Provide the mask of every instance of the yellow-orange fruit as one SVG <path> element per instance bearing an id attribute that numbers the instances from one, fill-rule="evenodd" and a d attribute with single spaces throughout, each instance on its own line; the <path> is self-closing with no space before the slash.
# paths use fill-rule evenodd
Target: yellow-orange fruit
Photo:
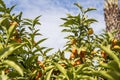
<path id="1" fill-rule="evenodd" d="M 72 66 L 76 66 L 76 63 L 72 61 L 71 64 Z"/>
<path id="2" fill-rule="evenodd" d="M 15 40 L 19 43 L 23 42 L 22 41 L 21 38 L 17 38 L 19 39 Z"/>
<path id="3" fill-rule="evenodd" d="M 10 72 L 10 69 L 8 68 L 4 70 L 6 74 Z"/>
<path id="4" fill-rule="evenodd" d="M 83 58 L 85 57 L 85 53 L 81 52 L 80 53 L 80 57 Z"/>
<path id="5" fill-rule="evenodd" d="M 44 62 L 39 61 L 37 62 L 44 70 L 45 68 L 45 67 L 43 63 Z"/>
<path id="6" fill-rule="evenodd" d="M 74 48 L 73 47 L 72 52 L 75 56 L 77 54 L 77 50 L 78 49 Z"/>
<path id="7" fill-rule="evenodd" d="M 90 35 L 94 33 L 93 29 L 91 28 L 90 28 L 87 33 L 89 34 L 87 35 Z"/>
<path id="8" fill-rule="evenodd" d="M 66 67 L 66 64 L 63 63 L 59 64 L 63 67 Z"/>
<path id="9" fill-rule="evenodd" d="M 14 22 L 11 22 L 10 25 L 13 26 L 18 26 L 18 24 L 15 20 Z"/>
<path id="10" fill-rule="evenodd" d="M 92 55 L 97 53 L 97 51 L 93 50 L 95 51 L 91 51 L 91 53 Z"/>
<path id="11" fill-rule="evenodd" d="M 105 60 L 107 57 L 107 53 L 106 55 L 105 51 L 101 51 L 101 55 Z"/>
<path id="12" fill-rule="evenodd" d="M 116 45 L 118 41 L 117 39 L 113 39 L 112 42 L 113 45 Z"/>
<path id="13" fill-rule="evenodd" d="M 38 71 L 40 72 L 37 72 L 37 74 L 35 78 L 35 80 L 39 80 L 39 79 L 42 75 L 42 71 Z"/>
<path id="14" fill-rule="evenodd" d="M 70 59 L 74 59 L 75 57 L 75 56 L 72 52 L 70 55 Z"/>
<path id="15" fill-rule="evenodd" d="M 99 64 L 103 64 L 105 62 L 101 61 L 100 60 Z"/>
<path id="16" fill-rule="evenodd" d="M 79 55 L 81 58 L 85 58 L 86 50 L 84 49 L 82 49 Z"/>
<path id="17" fill-rule="evenodd" d="M 81 61 L 79 60 L 77 60 L 75 61 L 76 65 L 80 65 L 81 63 Z"/>
<path id="18" fill-rule="evenodd" d="M 113 48 L 116 49 L 120 49 L 120 46 L 118 45 L 114 45 Z"/>

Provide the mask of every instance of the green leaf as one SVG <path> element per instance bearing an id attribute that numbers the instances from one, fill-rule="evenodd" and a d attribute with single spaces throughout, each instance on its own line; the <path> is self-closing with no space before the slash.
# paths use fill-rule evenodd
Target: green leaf
<path id="1" fill-rule="evenodd" d="M 83 11 L 83 7 L 78 3 L 74 3 L 74 5 L 75 5 L 82 11 Z"/>
<path id="2" fill-rule="evenodd" d="M 16 5 L 13 5 L 11 8 L 10 6 L 9 13 L 13 10 Z"/>
<path id="3" fill-rule="evenodd" d="M 107 74 L 109 75 L 115 80 L 119 80 L 120 78 L 120 71 L 117 72 L 115 71 L 110 70 L 110 72 L 108 69 Z"/>
<path id="4" fill-rule="evenodd" d="M 80 79 L 87 80 L 97 80 L 92 77 L 86 75 L 82 75 L 81 74 Z"/>
<path id="5" fill-rule="evenodd" d="M 8 80 L 9 78 L 8 77 L 4 72 L 3 70 L 2 73 L 0 76 L 0 80 Z"/>
<path id="6" fill-rule="evenodd" d="M 0 20 L 0 26 L 4 21 L 8 18 L 3 18 L 1 19 Z"/>
<path id="7" fill-rule="evenodd" d="M 6 6 L 3 0 L 0 0 L 0 6 L 3 6 L 1 7 L 6 8 Z"/>
<path id="8" fill-rule="evenodd" d="M 39 28 L 37 31 L 36 29 L 33 33 L 33 35 L 35 35 L 39 32 Z"/>
<path id="9" fill-rule="evenodd" d="M 30 19 L 25 18 L 24 20 L 28 22 L 32 23 L 32 20 Z"/>
<path id="10" fill-rule="evenodd" d="M 6 9 L 2 7 L 0 7 L 0 12 L 5 12 Z M 0 15 L 1 17 L 2 15 L 3 14 Z"/>
<path id="11" fill-rule="evenodd" d="M 119 58 L 115 55 L 113 51 L 110 50 L 110 45 L 106 46 L 108 47 L 101 45 L 100 46 L 112 59 L 114 59 L 117 64 L 119 64 L 119 66 L 120 66 L 119 62 L 120 64 L 120 62 Z"/>
<path id="12" fill-rule="evenodd" d="M 42 16 L 40 16 L 36 17 L 33 21 L 33 26 L 37 25 L 35 24 L 41 25 L 39 21 L 39 18 Z"/>
<path id="13" fill-rule="evenodd" d="M 81 71 L 85 66 L 86 68 L 86 65 L 84 64 L 80 64 L 82 65 L 79 65 L 78 69 L 76 71 L 77 73 Z"/>
<path id="14" fill-rule="evenodd" d="M 32 53 L 34 54 L 38 52 L 42 51 L 42 48 L 39 48 L 35 49 Z"/>
<path id="15" fill-rule="evenodd" d="M 64 76 L 68 79 L 66 80 L 70 80 L 69 79 L 67 75 L 67 71 L 59 64 L 54 62 L 54 64 L 59 71 L 63 74 L 64 74 Z"/>
<path id="16" fill-rule="evenodd" d="M 18 17 L 19 19 L 20 21 L 22 17 L 22 14 L 24 13 L 20 12 Z"/>
<path id="17" fill-rule="evenodd" d="M 8 30 L 7 41 L 7 43 L 9 39 L 12 35 L 17 27 L 15 26 L 17 25 L 11 25 Z"/>
<path id="18" fill-rule="evenodd" d="M 68 27 L 74 24 L 77 25 L 78 23 L 73 19 L 69 19 L 71 20 L 67 20 L 63 25 L 60 26 L 62 26 Z"/>
<path id="19" fill-rule="evenodd" d="M 69 19 L 65 18 L 60 18 L 63 20 L 67 21 Z"/>
<path id="20" fill-rule="evenodd" d="M 115 61 L 111 61 L 107 63 L 103 63 L 99 65 L 105 68 L 110 69 L 112 71 L 113 70 L 117 72 L 119 72 L 120 70 L 119 66 Z"/>
<path id="21" fill-rule="evenodd" d="M 62 32 L 72 32 L 72 30 L 70 29 L 63 29 Z"/>
<path id="22" fill-rule="evenodd" d="M 23 22 L 22 26 L 23 25 L 28 25 L 32 26 L 32 23 L 28 22 Z"/>
<path id="23" fill-rule="evenodd" d="M 41 16 L 37 16 L 34 20 L 38 20 Z"/>
<path id="24" fill-rule="evenodd" d="M 2 49 L 4 50 L 0 52 L 0 60 L 3 59 L 9 55 L 13 53 L 13 51 L 14 51 L 26 44 L 27 43 L 24 43 L 20 44 L 14 44 L 4 49 Z"/>
<path id="25" fill-rule="evenodd" d="M 105 71 L 98 71 L 100 72 L 96 71 L 95 70 L 95 74 L 101 75 L 105 77 L 109 80 L 116 80 L 114 78 Z"/>
<path id="26" fill-rule="evenodd" d="M 32 44 L 31 39 L 29 39 L 25 37 L 24 40 L 25 41 L 28 43 L 29 48 L 30 48 Z"/>
<path id="27" fill-rule="evenodd" d="M 50 80 L 50 77 L 52 73 L 53 69 L 52 69 L 47 73 L 46 80 Z"/>
<path id="28" fill-rule="evenodd" d="M 36 54 L 32 56 L 27 60 L 30 64 L 31 63 L 34 62 L 36 58 L 37 59 L 38 58 L 40 54 Z"/>
<path id="29" fill-rule="evenodd" d="M 23 76 L 23 69 L 17 64 L 13 61 L 9 60 L 4 60 L 3 63 L 8 65 L 12 67 L 22 76 Z"/>
<path id="30" fill-rule="evenodd" d="M 120 69 L 119 64 L 118 64 L 114 61 L 112 61 L 108 63 L 108 65 L 111 69 L 115 71 L 120 72 Z"/>
<path id="31" fill-rule="evenodd" d="M 53 49 L 54 48 L 49 48 L 44 51 L 44 55 L 46 55 L 46 53 L 47 53 Z"/>
<path id="32" fill-rule="evenodd" d="M 0 42 L 0 53 L 3 49 L 3 46 Z"/>
<path id="33" fill-rule="evenodd" d="M 88 8 L 83 12 L 86 13 L 90 11 L 95 10 L 97 9 L 90 7 L 92 8 Z"/>
<path id="34" fill-rule="evenodd" d="M 115 37 L 111 34 L 113 33 L 107 32 L 108 36 L 109 36 L 109 40 L 111 40 Z"/>
<path id="35" fill-rule="evenodd" d="M 49 66 L 45 67 L 45 72 L 46 72 L 54 68 L 54 66 L 50 65 L 52 66 Z"/>
<path id="36" fill-rule="evenodd" d="M 46 38 L 39 40 L 34 46 L 34 47 L 38 46 L 38 45 L 48 39 Z"/>
<path id="37" fill-rule="evenodd" d="M 90 24 L 94 22 L 99 22 L 97 20 L 90 18 L 92 19 L 88 19 L 83 22 L 89 24 Z"/>

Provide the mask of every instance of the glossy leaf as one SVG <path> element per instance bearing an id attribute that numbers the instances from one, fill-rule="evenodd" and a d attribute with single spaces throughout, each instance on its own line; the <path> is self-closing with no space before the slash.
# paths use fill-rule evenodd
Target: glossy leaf
<path id="1" fill-rule="evenodd" d="M 52 69 L 47 73 L 46 80 L 50 80 L 50 79 L 53 69 Z"/>
<path id="2" fill-rule="evenodd" d="M 110 45 L 109 45 L 106 47 L 102 45 L 99 46 L 111 57 L 111 58 L 115 60 L 115 62 L 119 64 L 120 62 L 119 58 L 115 55 L 113 51 L 110 50 Z"/>
<path id="3" fill-rule="evenodd" d="M 68 79 L 66 80 L 70 80 L 69 79 L 67 75 L 67 71 L 59 64 L 54 62 L 54 64 L 59 71 L 63 74 L 64 74 L 64 76 Z"/>
<path id="4" fill-rule="evenodd" d="M 23 76 L 23 69 L 13 61 L 9 60 L 4 60 L 3 63 L 8 65 L 12 67 L 22 76 Z"/>
<path id="5" fill-rule="evenodd" d="M 26 44 L 27 43 L 22 43 L 24 44 L 15 44 L 11 46 L 4 49 L 2 49 L 4 50 L 0 52 L 0 60 L 5 58 L 11 54 L 13 54 L 13 50 L 14 51 Z"/>

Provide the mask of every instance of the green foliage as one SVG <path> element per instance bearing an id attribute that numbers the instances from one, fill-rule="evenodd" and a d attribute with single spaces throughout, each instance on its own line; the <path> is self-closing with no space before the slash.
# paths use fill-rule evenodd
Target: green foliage
<path id="1" fill-rule="evenodd" d="M 12 67 L 22 76 L 23 76 L 23 71 L 21 67 L 17 65 L 14 61 L 9 60 L 5 60 L 4 59 L 3 64 L 6 64 Z"/>
<path id="2" fill-rule="evenodd" d="M 84 9 L 80 4 L 76 3 L 74 5 L 78 7 L 80 11 L 77 15 L 74 16 L 68 13 L 66 18 L 60 18 L 65 21 L 61 26 L 64 28 L 61 32 L 66 32 L 70 34 L 64 38 L 68 40 L 65 46 L 65 50 L 59 50 L 51 55 L 48 55 L 48 52 L 52 50 L 54 48 L 49 48 L 41 46 L 39 45 L 43 42 L 47 40 L 47 38 L 40 39 L 36 42 L 36 36 L 42 36 L 39 31 L 37 27 L 42 24 L 38 21 L 41 16 L 39 16 L 34 19 L 22 18 L 22 13 L 21 11 L 18 15 L 12 14 L 12 10 L 14 9 L 15 5 L 9 8 L 7 8 L 3 0 L 0 0 L 0 80 L 53 80 L 100 80 L 98 79 L 106 80 L 104 79 L 113 80 L 118 80 L 120 77 L 120 41 L 115 39 L 113 35 L 114 35 L 115 32 L 111 33 L 107 32 L 105 32 L 99 35 L 94 35 L 94 31 L 91 27 L 92 22 L 93 23 L 98 21 L 90 17 L 89 19 L 86 14 L 90 11 L 97 10 L 94 8 L 90 8 Z M 69 54 L 70 53 L 71 54 L 69 59 L 65 58 L 65 54 Z M 38 60 L 40 56 L 41 58 L 42 56 L 42 61 Z"/>
<path id="3" fill-rule="evenodd" d="M 69 80 L 68 75 L 67 77 L 67 72 L 60 64 L 54 63 L 57 69 L 65 76 L 67 80 Z"/>
<path id="4" fill-rule="evenodd" d="M 39 29 L 34 28 L 39 25 L 40 25 L 39 18 L 41 17 L 39 16 L 34 19 L 30 19 L 24 18 L 23 20 L 22 16 L 22 12 L 21 12 L 17 15 L 16 15 L 13 13 L 12 15 L 11 12 L 14 8 L 16 6 L 13 6 L 9 8 L 6 7 L 5 3 L 1 0 L 0 1 L 0 36 L 0 77 L 3 80 L 3 76 L 10 79 L 22 79 L 26 80 L 35 79 L 35 78 L 40 70 L 42 70 L 41 66 L 37 63 L 38 59 L 39 56 L 43 56 L 43 54 L 45 54 L 51 50 L 51 48 L 40 47 L 40 44 L 46 40 L 47 38 L 42 39 L 38 41 L 35 41 L 35 37 L 37 36 L 41 36 L 40 32 L 39 34 Z"/>

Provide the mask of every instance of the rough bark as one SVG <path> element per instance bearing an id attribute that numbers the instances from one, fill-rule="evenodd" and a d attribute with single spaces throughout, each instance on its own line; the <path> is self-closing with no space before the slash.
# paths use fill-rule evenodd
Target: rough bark
<path id="1" fill-rule="evenodd" d="M 105 0 L 104 4 L 105 2 L 104 7 L 104 14 L 106 26 L 106 31 L 112 32 L 117 30 L 119 32 L 115 33 L 115 35 L 113 36 L 116 36 L 114 37 L 120 40 L 120 9 L 119 2 L 118 1 L 120 0 Z"/>

